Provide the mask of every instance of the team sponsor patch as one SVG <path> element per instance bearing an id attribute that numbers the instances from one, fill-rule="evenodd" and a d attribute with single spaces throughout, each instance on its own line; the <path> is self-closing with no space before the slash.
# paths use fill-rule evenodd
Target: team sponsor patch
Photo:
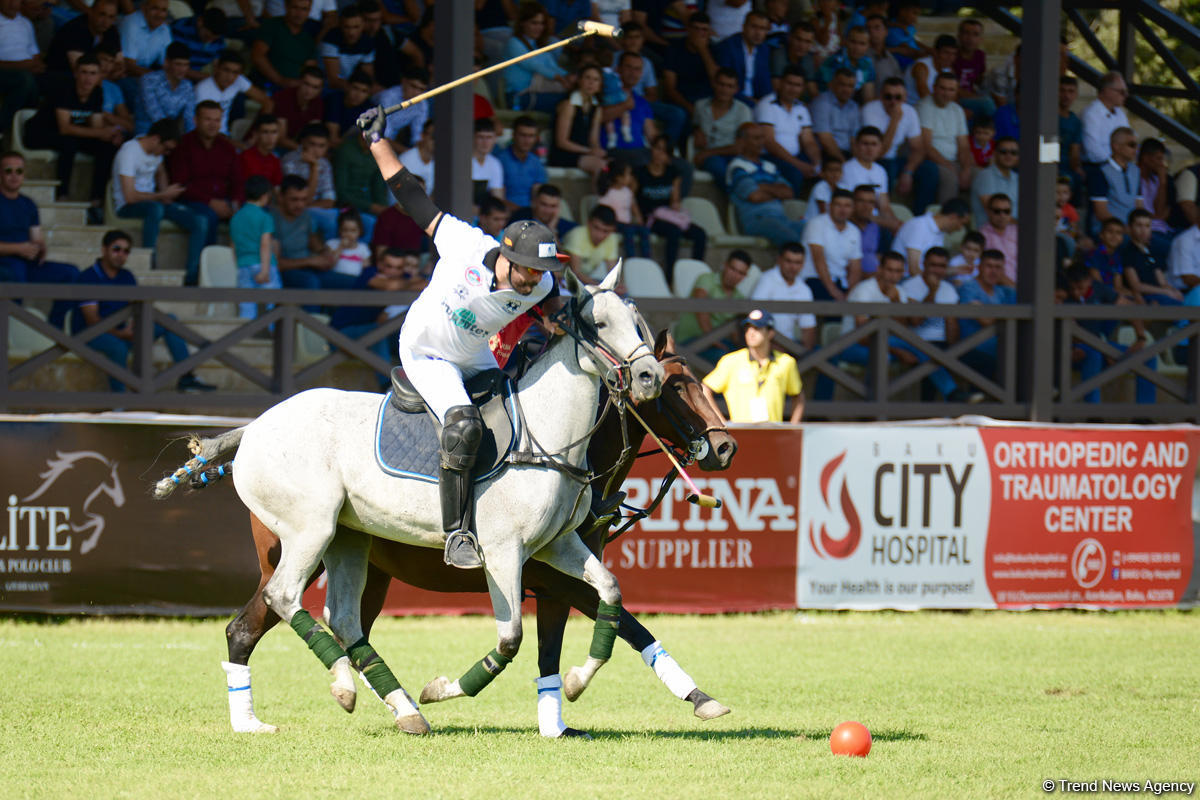
<path id="1" fill-rule="evenodd" d="M 521 309 L 521 303 L 513 300 L 509 300 L 504 303 L 505 310 L 511 313 L 515 313 Z"/>
<path id="2" fill-rule="evenodd" d="M 472 266 L 467 268 L 465 272 L 465 278 L 468 283 L 475 286 L 481 286 L 483 283 L 483 272 L 477 267 Z"/>
<path id="3" fill-rule="evenodd" d="M 538 254 L 540 258 L 553 258 L 557 256 L 556 244 L 552 242 L 548 243 L 539 243 L 539 250 Z"/>

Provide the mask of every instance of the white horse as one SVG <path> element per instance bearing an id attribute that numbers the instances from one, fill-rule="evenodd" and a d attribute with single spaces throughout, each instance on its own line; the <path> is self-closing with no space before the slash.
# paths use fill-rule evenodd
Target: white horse
<path id="1" fill-rule="evenodd" d="M 390 708 L 401 731 L 428 733 L 428 722 L 362 634 L 360 599 L 366 576 L 371 535 L 408 544 L 441 549 L 444 538 L 437 485 L 386 475 L 375 463 L 373 448 L 380 395 L 317 388 L 287 399 L 244 427 L 195 444 L 196 459 L 157 484 L 156 497 L 168 496 L 181 475 L 236 449 L 232 480 L 246 507 L 281 539 L 281 556 L 275 573 L 264 589 L 265 602 L 300 634 L 335 677 L 330 690 L 346 710 L 353 710 L 356 695 L 352 667 L 358 669 Z M 585 671 L 590 677 L 610 656 L 622 599 L 616 578 L 574 533 L 591 504 L 584 456 L 595 420 L 600 379 L 619 384 L 634 403 L 655 398 L 662 387 L 663 370 L 641 335 L 639 314 L 613 291 L 622 277 L 619 263 L 598 287 L 581 287 L 568 272 L 568 285 L 573 295 L 563 326 L 571 336 L 560 337 L 522 379 L 517 402 L 529 424 L 522 444 L 540 457 L 540 464 L 514 464 L 476 486 L 477 530 L 498 632 L 498 646 L 454 682 L 441 676 L 424 687 L 422 703 L 478 694 L 512 660 L 521 644 L 522 564 L 531 556 L 596 588 L 601 601 Z M 323 559 L 328 577 L 326 618 L 337 642 L 300 606 L 306 579 Z M 364 533 L 334 533 L 339 524 Z"/>

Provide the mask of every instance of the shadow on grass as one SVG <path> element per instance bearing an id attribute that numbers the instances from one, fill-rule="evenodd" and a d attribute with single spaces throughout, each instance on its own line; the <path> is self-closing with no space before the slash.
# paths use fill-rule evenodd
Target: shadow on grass
<path id="1" fill-rule="evenodd" d="M 617 730 L 601 728 L 590 728 L 586 731 L 596 740 L 618 740 L 633 737 L 646 737 L 703 741 L 759 740 L 778 739 L 801 739 L 827 742 L 832 732 L 832 728 L 800 728 L 792 729 L 765 727 L 716 730 L 655 730 L 651 729 L 635 730 Z M 452 735 L 483 735 L 494 734 L 537 735 L 534 727 L 446 725 L 433 727 L 433 734 Z M 926 741 L 928 737 L 924 733 L 905 730 L 891 730 L 886 729 L 871 733 L 874 742 Z"/>

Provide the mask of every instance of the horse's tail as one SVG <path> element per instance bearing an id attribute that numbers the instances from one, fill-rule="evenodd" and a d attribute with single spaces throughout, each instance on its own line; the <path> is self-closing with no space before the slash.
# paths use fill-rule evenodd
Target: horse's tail
<path id="1" fill-rule="evenodd" d="M 209 439 L 202 439 L 193 435 L 189 440 L 188 448 L 195 455 L 173 473 L 156 482 L 153 495 L 157 499 L 164 499 L 170 496 L 182 482 L 187 481 L 194 488 L 201 488 L 232 473 L 232 463 L 217 466 L 213 462 L 236 451 L 240 444 L 245 428 L 243 426 Z"/>

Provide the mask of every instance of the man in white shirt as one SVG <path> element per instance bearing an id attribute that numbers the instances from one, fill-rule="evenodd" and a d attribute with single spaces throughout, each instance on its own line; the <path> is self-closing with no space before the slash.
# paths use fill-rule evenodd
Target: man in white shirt
<path id="1" fill-rule="evenodd" d="M 876 223 L 893 232 L 899 229 L 901 222 L 894 214 L 890 204 L 888 175 L 884 167 L 877 162 L 882 139 L 880 131 L 872 126 L 865 126 L 856 134 L 853 149 L 854 156 L 844 163 L 842 177 L 838 187 L 852 192 L 860 186 L 869 186 L 875 190 L 876 204 Z"/>
<path id="2" fill-rule="evenodd" d="M 1097 97 L 1084 111 L 1080 117 L 1083 130 L 1083 164 L 1099 166 L 1108 161 L 1112 154 L 1110 138 L 1115 129 L 1131 126 L 1123 106 L 1128 95 L 1128 88 L 1122 75 L 1116 71 L 1107 73 L 1103 78 Z"/>
<path id="3" fill-rule="evenodd" d="M 883 81 L 879 98 L 864 105 L 862 111 L 862 122 L 864 126 L 871 126 L 881 131 L 881 157 L 877 160 L 887 171 L 889 179 L 899 195 L 907 195 L 913 188 L 914 176 L 922 169 L 925 158 L 921 124 L 916 108 L 906 102 L 907 92 L 902 79 L 894 77 Z M 921 177 L 936 180 L 936 174 L 926 170 Z M 906 151 L 902 159 L 900 152 L 903 147 Z"/>
<path id="4" fill-rule="evenodd" d="M 475 121 L 471 170 L 471 179 L 475 186 L 474 199 L 477 206 L 482 200 L 484 195 L 490 194 L 502 201 L 505 199 L 503 166 L 492 153 L 496 139 L 495 122 L 489 118 L 483 118 Z"/>
<path id="5" fill-rule="evenodd" d="M 801 277 L 805 280 L 816 300 L 845 300 L 846 294 L 860 279 L 862 254 L 861 235 L 858 227 L 849 222 L 853 207 L 853 196 L 851 192 L 839 189 L 833 193 L 827 213 L 818 216 L 807 224 L 804 231 L 804 244 L 808 251 Z"/>
<path id="6" fill-rule="evenodd" d="M 799 242 L 785 243 L 780 249 L 776 265 L 762 274 L 749 299 L 755 300 L 809 302 L 813 300 L 812 291 L 800 275 L 805 263 L 805 250 Z M 807 313 L 775 313 L 774 318 L 775 330 L 780 334 L 803 344 L 806 349 L 812 349 L 816 342 L 816 317 Z"/>
<path id="7" fill-rule="evenodd" d="M 909 220 L 900 227 L 892 244 L 892 249 L 901 254 L 906 261 L 909 273 L 914 276 L 920 275 L 925 254 L 931 247 L 944 247 L 944 234 L 956 232 L 969 222 L 969 209 L 966 202 L 956 197 L 950 200 L 936 213 L 930 212 Z"/>
<path id="8" fill-rule="evenodd" d="M 1195 224 L 1178 234 L 1172 244 L 1167 261 L 1168 267 L 1168 283 L 1185 294 L 1184 304 L 1189 305 L 1200 305 L 1200 224 Z"/>
<path id="9" fill-rule="evenodd" d="M 0 0 L 0 96 L 4 97 L 0 109 L 0 131 L 6 133 L 10 130 L 16 110 L 36 104 L 38 90 L 34 76 L 45 72 L 46 65 L 36 43 L 34 28 L 30 20 L 21 14 L 21 0 Z"/>
<path id="10" fill-rule="evenodd" d="M 364 135 L 381 172 L 406 213 L 433 239 L 440 257 L 430 282 L 411 306 L 399 336 L 399 356 L 409 380 L 443 425 L 440 437 L 440 486 L 447 563 L 463 568 L 482 567 L 477 541 L 471 529 L 472 469 L 483 430 L 482 418 L 463 387 L 464 379 L 498 364 L 489 346 L 489 338 L 549 295 L 564 264 L 558 254 L 553 231 L 531 220 L 512 223 L 504 232 L 501 244 L 478 229 L 436 208 L 416 179 L 404 169 L 384 135 L 386 121 L 380 107 L 360 117 Z"/>
<path id="11" fill-rule="evenodd" d="M 918 276 L 912 276 L 901 282 L 900 287 L 914 303 L 958 304 L 958 291 L 946 279 L 949 261 L 949 253 L 944 247 L 932 247 L 925 253 L 923 273 Z M 958 323 L 957 318 L 925 317 L 917 325 L 915 331 L 921 339 L 945 345 L 958 340 Z"/>
<path id="12" fill-rule="evenodd" d="M 903 275 L 903 259 L 893 251 L 884 255 L 874 277 L 864 280 L 851 291 L 847 299 L 851 302 L 878 303 L 899 303 L 918 302 L 898 283 Z M 929 356 L 899 337 L 893 335 L 888 337 L 889 360 L 895 360 L 910 366 L 929 361 Z M 929 375 L 929 380 L 942 394 L 948 402 L 967 402 L 968 394 L 958 387 L 954 380 L 944 368 L 939 368 Z M 840 356 L 842 361 L 866 366 L 870 364 L 869 343 L 859 342 L 846 349 Z M 843 317 L 843 334 L 862 326 L 871 318 L 867 315 Z M 920 324 L 919 318 L 894 318 L 902 324 Z M 948 261 L 947 257 L 942 259 L 943 276 Z"/>
<path id="13" fill-rule="evenodd" d="M 936 186 L 917 185 L 915 206 L 916 213 L 923 213 L 926 207 L 933 202 L 943 203 L 969 187 L 975 164 L 970 148 L 965 115 L 962 108 L 955 101 L 958 88 L 958 78 L 952 73 L 944 73 L 935 80 L 932 94 L 916 105 L 922 128 L 924 155 L 938 168 L 938 180 Z"/>
<path id="14" fill-rule="evenodd" d="M 816 165 L 820 163 L 820 149 L 812 128 L 812 121 L 809 111 L 800 99 L 804 95 L 806 80 L 799 66 L 788 66 L 779 80 L 777 92 L 769 94 L 758 102 L 754 110 L 754 120 L 763 125 L 768 133 L 766 143 L 767 158 L 779 168 L 779 172 L 792 186 L 794 191 L 799 194 L 806 179 L 814 177 L 817 172 Z"/>
<path id="15" fill-rule="evenodd" d="M 196 85 L 195 96 L 197 103 L 207 100 L 217 102 L 222 108 L 221 134 L 229 135 L 229 113 L 235 98 L 240 94 L 244 93 L 262 107 L 262 113 L 271 114 L 274 109 L 273 101 L 262 89 L 253 85 L 244 75 L 244 62 L 237 51 L 225 49 L 217 57 L 212 76 L 205 78 Z"/>
<path id="16" fill-rule="evenodd" d="M 423 180 L 427 192 L 432 194 L 434 185 L 434 120 L 429 119 L 424 124 L 420 137 L 415 146 L 406 149 L 399 157 L 400 163 L 410 172 Z"/>

